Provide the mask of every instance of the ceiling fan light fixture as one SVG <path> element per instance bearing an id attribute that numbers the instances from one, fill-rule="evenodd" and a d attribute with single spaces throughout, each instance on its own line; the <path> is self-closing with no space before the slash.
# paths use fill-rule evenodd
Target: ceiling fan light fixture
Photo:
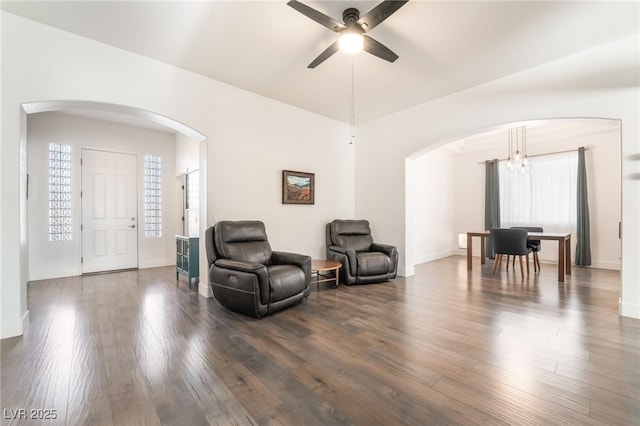
<path id="1" fill-rule="evenodd" d="M 383 0 L 361 18 L 358 8 L 348 8 L 344 10 L 342 16 L 344 24 L 297 0 L 288 0 L 287 5 L 332 31 L 340 34 L 339 39 L 335 41 L 306 67 L 313 69 L 340 50 L 347 53 L 353 53 L 364 51 L 389 62 L 394 62 L 399 56 L 381 43 L 365 34 L 387 19 L 410 0 Z"/>
<path id="2" fill-rule="evenodd" d="M 357 53 L 363 51 L 364 38 L 362 34 L 356 31 L 350 31 L 346 30 L 342 32 L 339 40 L 339 44 L 340 50 L 346 53 L 351 54 Z"/>

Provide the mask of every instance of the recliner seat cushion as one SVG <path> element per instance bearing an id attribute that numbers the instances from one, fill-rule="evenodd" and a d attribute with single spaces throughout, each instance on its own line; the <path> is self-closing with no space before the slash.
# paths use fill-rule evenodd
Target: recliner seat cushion
<path id="1" fill-rule="evenodd" d="M 293 296 L 305 290 L 305 275 L 303 270 L 297 266 L 289 265 L 272 265 L 267 267 L 271 289 L 270 296 L 270 302 L 276 302 Z"/>
<path id="2" fill-rule="evenodd" d="M 389 258 L 386 254 L 378 252 L 361 252 L 357 253 L 358 267 L 358 271 L 357 275 L 361 275 L 365 276 L 370 275 L 377 275 L 390 273 L 391 268 L 391 262 Z"/>

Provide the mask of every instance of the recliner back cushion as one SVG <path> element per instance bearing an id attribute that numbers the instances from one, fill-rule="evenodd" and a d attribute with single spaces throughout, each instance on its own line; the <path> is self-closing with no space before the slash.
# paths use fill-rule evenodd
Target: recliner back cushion
<path id="1" fill-rule="evenodd" d="M 264 224 L 260 221 L 220 221 L 215 226 L 215 240 L 216 250 L 221 257 L 241 261 L 271 265 L 272 250 L 268 241 Z"/>
<path id="2" fill-rule="evenodd" d="M 334 244 L 357 251 L 367 251 L 373 243 L 369 222 L 365 220 L 334 220 L 331 225 L 331 237 Z"/>

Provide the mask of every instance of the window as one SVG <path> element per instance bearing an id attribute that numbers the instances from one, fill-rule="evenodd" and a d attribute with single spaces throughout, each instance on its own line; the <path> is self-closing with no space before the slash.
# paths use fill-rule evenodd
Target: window
<path id="1" fill-rule="evenodd" d="M 546 231 L 555 232 L 569 232 L 576 226 L 577 216 L 577 152 L 554 154 L 535 157 L 523 173 L 517 168 L 511 170 L 506 167 L 506 161 L 501 161 L 499 170 L 500 180 L 500 204 L 501 226 L 506 227 L 522 225 L 533 225 L 542 226 Z"/>
<path id="2" fill-rule="evenodd" d="M 64 241 L 72 239 L 71 225 L 72 214 L 71 201 L 71 146 L 63 144 L 52 144 L 49 145 L 49 241 Z"/>
<path id="3" fill-rule="evenodd" d="M 145 155 L 145 179 L 144 183 L 145 187 L 145 235 L 147 238 L 162 237 L 162 213 L 161 184 L 161 157 L 154 155 Z"/>

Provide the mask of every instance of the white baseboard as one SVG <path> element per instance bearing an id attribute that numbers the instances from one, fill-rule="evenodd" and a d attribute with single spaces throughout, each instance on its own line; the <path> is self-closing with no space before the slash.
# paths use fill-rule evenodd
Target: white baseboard
<path id="1" fill-rule="evenodd" d="M 207 282 L 204 282 L 200 281 L 198 285 L 198 293 L 202 296 L 206 298 L 212 298 L 213 296 L 211 289 Z"/>
<path id="2" fill-rule="evenodd" d="M 398 268 L 397 275 L 401 277 L 407 277 L 415 275 L 415 269 L 412 265 L 408 268 L 404 268 L 400 266 L 398 266 Z"/>
<path id="3" fill-rule="evenodd" d="M 0 339 L 4 339 L 23 335 L 25 331 L 29 328 L 29 311 L 27 310 L 24 314 L 21 319 L 13 321 L 6 322 L 1 324 L 0 331 Z"/>
<path id="4" fill-rule="evenodd" d="M 618 262 L 603 261 L 592 261 L 592 265 L 589 267 L 594 268 L 600 269 L 615 270 L 620 271 L 621 269 L 621 264 L 618 260 Z"/>
<path id="5" fill-rule="evenodd" d="M 415 264 L 419 264 L 428 262 L 448 257 L 453 255 L 462 254 L 466 255 L 466 250 L 454 249 L 438 253 L 432 254 L 427 255 L 415 258 L 414 261 Z"/>
<path id="6" fill-rule="evenodd" d="M 638 319 L 640 319 L 640 304 L 623 303 L 620 297 L 619 302 L 619 315 L 624 317 L 628 317 Z"/>
<path id="7" fill-rule="evenodd" d="M 165 259 L 163 260 L 152 260 L 141 262 L 139 262 L 138 268 L 140 269 L 144 269 L 160 267 L 171 266 L 175 266 L 175 259 Z"/>

